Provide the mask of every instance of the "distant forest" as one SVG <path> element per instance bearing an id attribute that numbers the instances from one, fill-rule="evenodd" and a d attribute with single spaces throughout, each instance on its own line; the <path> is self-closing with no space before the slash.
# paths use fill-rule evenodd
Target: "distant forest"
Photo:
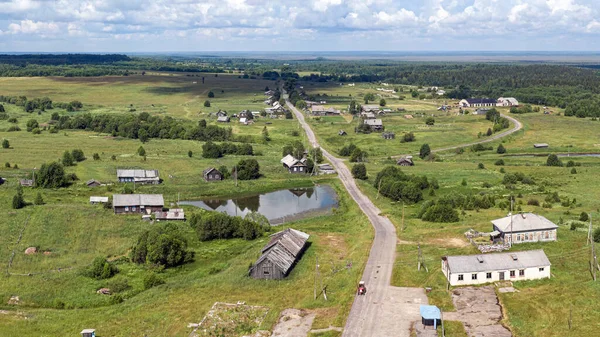
<path id="1" fill-rule="evenodd" d="M 83 54 L 49 55 L 0 55 L 0 76 L 91 76 L 114 75 L 127 76 L 133 73 L 152 71 L 231 73 L 243 73 L 244 78 L 262 78 L 271 80 L 293 78 L 305 81 L 346 83 L 351 82 L 384 82 L 399 85 L 437 86 L 446 88 L 448 98 L 465 98 L 479 96 L 496 98 L 501 96 L 515 97 L 521 102 L 566 108 L 566 114 L 581 117 L 600 117 L 600 65 L 515 64 L 503 63 L 427 63 L 381 60 L 331 60 L 323 59 L 286 61 L 263 59 L 176 56 L 156 56 L 132 57 L 117 54 L 107 55 Z M 299 77 L 300 72 L 313 74 Z"/>

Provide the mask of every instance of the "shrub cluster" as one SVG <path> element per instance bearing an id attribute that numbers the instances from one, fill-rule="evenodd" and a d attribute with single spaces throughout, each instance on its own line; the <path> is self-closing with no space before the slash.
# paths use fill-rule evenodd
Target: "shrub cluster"
<path id="1" fill-rule="evenodd" d="M 246 143 L 238 145 L 231 143 L 226 142 L 219 145 L 209 141 L 202 146 L 203 151 L 201 155 L 205 158 L 219 158 L 225 155 L 254 155 L 254 153 L 252 145 Z"/>
<path id="2" fill-rule="evenodd" d="M 430 184 L 426 176 L 419 177 L 405 174 L 405 173 L 395 166 L 387 166 L 376 175 L 374 185 L 379 191 L 383 195 L 393 200 L 397 201 L 402 200 L 409 203 L 415 203 L 423 199 L 422 190 L 429 188 Z"/>
<path id="3" fill-rule="evenodd" d="M 131 260 L 135 263 L 142 264 L 147 263 L 161 266 L 165 268 L 176 266 L 192 261 L 194 257 L 194 252 L 187 249 L 188 243 L 184 232 L 174 224 L 167 223 L 152 227 L 141 234 L 132 249 L 130 254 Z"/>
<path id="4" fill-rule="evenodd" d="M 215 212 L 205 212 L 201 214 L 194 214 L 190 219 L 190 225 L 196 232 L 200 241 L 207 241 L 219 239 L 242 238 L 248 240 L 252 240 L 262 235 L 265 231 L 264 226 L 250 220 L 237 217 L 230 216 L 226 214 Z"/>
<path id="5" fill-rule="evenodd" d="M 113 263 L 109 262 L 103 257 L 96 257 L 92 263 L 88 268 L 84 270 L 84 275 L 88 277 L 98 279 L 96 280 L 106 279 L 110 278 L 115 275 L 118 271 L 117 267 Z"/>
<path id="6" fill-rule="evenodd" d="M 507 185 L 512 185 L 517 184 L 519 181 L 523 184 L 531 185 L 535 185 L 535 182 L 533 178 L 525 175 L 525 174 L 518 172 L 516 173 L 506 173 L 503 178 L 502 183 L 502 184 Z"/>

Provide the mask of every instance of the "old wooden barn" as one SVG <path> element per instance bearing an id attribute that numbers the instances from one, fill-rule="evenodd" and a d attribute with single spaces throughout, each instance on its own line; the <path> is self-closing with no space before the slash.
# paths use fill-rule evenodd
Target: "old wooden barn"
<path id="1" fill-rule="evenodd" d="M 249 273 L 250 276 L 257 279 L 282 279 L 286 277 L 302 254 L 306 246 L 309 235 L 300 231 L 292 229 L 285 229 L 287 230 L 272 234 L 268 244 L 264 246 L 261 252 L 262 254 L 255 264 L 250 268 Z"/>

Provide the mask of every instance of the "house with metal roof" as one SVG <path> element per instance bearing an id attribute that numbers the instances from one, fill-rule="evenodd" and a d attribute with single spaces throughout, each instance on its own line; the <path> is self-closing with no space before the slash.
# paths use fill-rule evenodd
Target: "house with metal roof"
<path id="1" fill-rule="evenodd" d="M 498 104 L 496 99 L 482 98 L 470 98 L 468 99 L 463 99 L 459 102 L 459 106 L 464 108 L 471 107 L 494 107 Z"/>
<path id="2" fill-rule="evenodd" d="M 502 107 L 506 107 L 519 106 L 519 102 L 513 97 L 499 97 L 497 101 L 497 106 Z"/>
<path id="3" fill-rule="evenodd" d="M 283 167 L 287 169 L 290 173 L 306 173 L 307 171 L 306 158 L 298 159 L 289 154 L 283 158 L 279 161 L 283 164 Z"/>
<path id="4" fill-rule="evenodd" d="M 164 204 L 163 194 L 113 194 L 113 209 L 115 214 L 131 214 L 135 213 L 152 214 L 153 212 L 162 211 Z"/>
<path id="5" fill-rule="evenodd" d="M 550 278 L 551 274 L 550 268 L 551 264 L 543 250 L 540 250 L 487 254 L 453 256 L 446 256 L 442 257 L 442 270 L 451 286 L 472 285 L 481 284 L 506 280 L 514 281 Z"/>
<path id="6" fill-rule="evenodd" d="M 102 204 L 110 202 L 108 197 L 98 196 L 91 196 L 90 199 L 90 204 L 94 205 L 97 204 Z"/>
<path id="7" fill-rule="evenodd" d="M 505 242 L 515 244 L 529 242 L 536 242 L 557 241 L 557 232 L 558 226 L 543 216 L 531 213 L 519 213 L 491 221 L 493 225 L 492 237 L 503 238 Z"/>
<path id="8" fill-rule="evenodd" d="M 383 124 L 381 119 L 365 119 L 364 122 L 364 124 L 369 126 L 370 127 L 372 131 L 383 131 L 384 129 Z"/>
<path id="9" fill-rule="evenodd" d="M 381 109 L 382 108 L 378 105 L 368 105 L 366 104 L 361 106 L 362 112 L 366 112 L 379 113 Z"/>
<path id="10" fill-rule="evenodd" d="M 261 252 L 261 256 L 249 270 L 249 275 L 254 278 L 259 279 L 282 279 L 287 276 L 304 251 L 309 237 L 307 233 L 296 230 L 290 228 L 280 232 L 271 235 L 268 243 L 263 248 Z"/>
<path id="11" fill-rule="evenodd" d="M 408 155 L 402 157 L 397 160 L 397 165 L 402 166 L 414 166 L 413 157 L 413 156 Z"/>
<path id="12" fill-rule="evenodd" d="M 160 184 L 159 171 L 157 170 L 131 169 L 117 169 L 117 177 L 119 182 L 125 182 L 123 183 L 132 182 L 139 184 Z"/>

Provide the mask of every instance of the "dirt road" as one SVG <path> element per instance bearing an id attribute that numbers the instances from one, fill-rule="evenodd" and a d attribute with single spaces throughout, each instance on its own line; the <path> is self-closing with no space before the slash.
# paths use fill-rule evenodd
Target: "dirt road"
<path id="1" fill-rule="evenodd" d="M 416 288 L 399 288 L 390 286 L 392 271 L 395 260 L 397 238 L 395 226 L 388 218 L 379 215 L 381 211 L 359 190 L 350 172 L 342 160 L 333 156 L 323 148 L 323 155 L 332 163 L 340 179 L 348 192 L 371 222 L 375 230 L 375 236 L 363 275 L 363 279 L 366 283 L 368 291 L 367 296 L 356 296 L 342 335 L 346 337 L 365 336 L 409 336 L 410 322 L 416 319 L 414 313 L 418 313 L 417 306 L 421 303 L 427 303 L 427 299 L 422 289 Z M 293 111 L 306 133 L 309 141 L 314 148 L 320 146 L 312 130 L 305 120 L 304 115 L 293 106 L 290 102 L 286 101 L 289 109 Z M 396 303 L 400 305 L 389 305 Z"/>

